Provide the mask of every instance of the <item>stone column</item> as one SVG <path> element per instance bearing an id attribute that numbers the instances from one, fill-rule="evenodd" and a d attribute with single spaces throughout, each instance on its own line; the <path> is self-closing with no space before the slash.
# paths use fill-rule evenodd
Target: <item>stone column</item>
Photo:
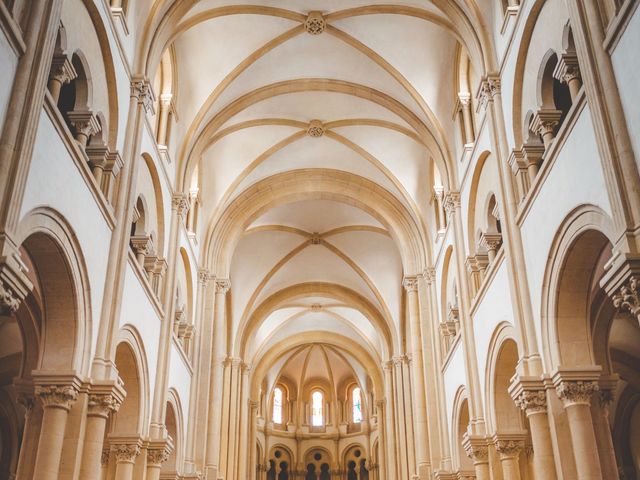
<path id="1" fill-rule="evenodd" d="M 161 94 L 159 100 L 159 116 L 157 138 L 157 144 L 165 146 L 167 140 L 166 136 L 167 132 L 168 119 L 172 106 L 172 94 Z"/>
<path id="2" fill-rule="evenodd" d="M 118 443 L 112 442 L 111 448 L 116 460 L 116 467 L 114 480 L 134 480 L 133 476 L 134 472 L 134 466 L 136 459 L 141 451 L 139 440 L 138 442 L 126 443 Z"/>
<path id="3" fill-rule="evenodd" d="M 524 435 L 503 435 L 497 434 L 494 438 L 494 442 L 495 448 L 500 457 L 501 467 L 502 465 L 503 480 L 521 480 L 519 461 L 520 454 L 524 447 Z"/>
<path id="4" fill-rule="evenodd" d="M 67 112 L 67 116 L 70 122 L 76 130 L 76 140 L 82 149 L 86 148 L 89 138 L 93 135 L 101 131 L 101 126 L 93 112 L 87 110 L 83 111 L 75 111 Z"/>
<path id="5" fill-rule="evenodd" d="M 16 480 L 31 480 L 34 478 L 33 473 L 33 469 L 37 452 L 33 447 L 38 442 L 43 411 L 41 405 L 36 402 L 33 385 L 23 383 L 16 385 L 18 397 L 18 402 L 25 408 L 24 423 L 20 449 L 20 453 L 16 470 Z"/>
<path id="6" fill-rule="evenodd" d="M 618 474 L 618 468 L 612 436 L 612 430 L 609 419 L 609 408 L 613 400 L 613 393 L 618 380 L 617 376 L 610 377 L 606 380 L 600 379 L 599 384 L 600 389 L 597 396 L 597 401 L 591 403 L 591 407 L 597 444 L 600 456 L 602 473 L 604 478 L 615 478 Z"/>
<path id="7" fill-rule="evenodd" d="M 159 480 L 163 463 L 167 461 L 174 446 L 169 442 L 155 442 L 155 444 L 150 445 L 147 449 L 147 459 L 146 480 Z"/>
<path id="8" fill-rule="evenodd" d="M 488 447 L 485 437 L 473 436 L 465 434 L 463 440 L 463 447 L 467 455 L 473 462 L 477 480 L 490 480 L 489 461 Z"/>
<path id="9" fill-rule="evenodd" d="M 76 382 L 69 384 L 56 383 L 52 385 L 40 384 L 35 387 L 36 396 L 40 399 L 44 408 L 37 455 L 35 460 L 34 477 L 40 480 L 58 480 L 58 475 L 68 414 L 78 395 L 78 384 Z"/>
<path id="10" fill-rule="evenodd" d="M 555 137 L 555 131 L 559 124 L 562 113 L 561 111 L 553 109 L 544 109 L 540 108 L 534 115 L 531 126 L 531 130 L 542 137 L 545 149 L 546 151 L 550 148 Z"/>
<path id="11" fill-rule="evenodd" d="M 582 480 L 603 480 L 590 407 L 591 398 L 598 389 L 598 383 L 593 379 L 589 379 L 589 375 L 574 375 L 570 372 L 555 372 L 553 380 L 558 396 L 562 401 L 568 420 L 578 478 Z"/>
<path id="12" fill-rule="evenodd" d="M 408 436 L 407 431 L 410 423 L 406 408 L 407 406 L 404 396 L 403 364 L 406 360 L 406 356 L 393 356 L 394 395 L 395 407 L 395 417 L 397 441 L 397 458 L 400 474 L 399 478 L 410 478 L 411 459 L 409 453 L 409 446 L 407 442 Z"/>
<path id="13" fill-rule="evenodd" d="M 126 394 L 123 388 L 119 383 L 113 384 L 93 385 L 90 390 L 83 452 L 80 473 L 80 478 L 100 478 L 101 462 L 106 424 L 109 415 L 118 410 Z"/>
<path id="14" fill-rule="evenodd" d="M 77 73 L 67 55 L 61 52 L 56 52 L 53 56 L 51 70 L 49 76 L 48 88 L 53 100 L 57 105 L 62 85 L 69 83 L 77 77 Z"/>
<path id="15" fill-rule="evenodd" d="M 582 85 L 580 74 L 580 70 L 577 55 L 573 52 L 563 52 L 560 56 L 553 74 L 554 77 L 562 83 L 566 83 L 569 89 L 572 102 L 576 101 Z"/>
<path id="16" fill-rule="evenodd" d="M 462 114 L 462 118 L 464 126 L 464 140 L 465 144 L 469 144 L 474 142 L 475 140 L 473 120 L 471 109 L 471 97 L 470 93 L 463 93 L 458 93 L 458 98 L 460 103 L 460 107 Z"/>
<path id="17" fill-rule="evenodd" d="M 240 417 L 239 434 L 239 438 L 237 452 L 237 479 L 242 480 L 247 478 L 249 474 L 247 464 L 249 460 L 250 453 L 248 449 L 254 450 L 254 444 L 249 442 L 249 428 L 248 421 L 252 421 L 249 415 L 253 412 L 250 410 L 249 395 L 249 376 L 251 369 L 250 365 L 243 363 L 241 366 L 241 382 L 239 396 L 239 413 Z"/>
<path id="18" fill-rule="evenodd" d="M 552 442 L 548 419 L 546 393 L 541 382 L 530 382 L 528 386 L 522 378 L 518 383 L 514 383 L 510 392 L 517 406 L 523 410 L 528 418 L 533 446 L 533 454 L 534 470 L 536 478 L 548 480 L 554 480 L 557 478 L 555 466 Z"/>
<path id="19" fill-rule="evenodd" d="M 256 480 L 257 463 L 258 463 L 256 447 L 257 435 L 257 417 L 259 401 L 249 400 L 249 440 L 248 442 L 249 454 L 248 458 L 249 480 Z"/>
<path id="20" fill-rule="evenodd" d="M 403 285 L 407 293 L 407 299 L 411 339 L 411 374 L 413 405 L 413 418 L 415 442 L 415 460 L 417 477 L 421 480 L 430 477 L 429 445 L 427 419 L 423 365 L 422 337 L 418 289 L 418 277 L 404 277 Z"/>
<path id="21" fill-rule="evenodd" d="M 389 470 L 388 474 L 389 478 L 399 477 L 399 465 L 397 459 L 397 449 L 398 445 L 396 437 L 394 417 L 395 413 L 394 406 L 393 372 L 392 371 L 393 365 L 392 361 L 387 361 L 382 364 L 384 375 L 385 403 L 385 415 L 384 419 L 386 428 L 386 442 L 387 450 L 381 454 L 387 455 Z"/>
<path id="22" fill-rule="evenodd" d="M 206 480 L 217 480 L 218 470 L 220 466 L 220 451 L 222 412 L 222 394 L 224 370 L 224 363 L 226 358 L 225 311 L 226 295 L 230 287 L 229 281 L 225 279 L 215 279 L 215 295 L 213 329 L 213 345 L 211 378 L 209 384 L 209 406 L 207 436 L 206 465 Z"/>

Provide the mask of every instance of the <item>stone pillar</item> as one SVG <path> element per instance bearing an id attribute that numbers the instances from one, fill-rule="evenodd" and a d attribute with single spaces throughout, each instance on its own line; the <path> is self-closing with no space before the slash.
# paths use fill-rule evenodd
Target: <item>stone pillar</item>
<path id="1" fill-rule="evenodd" d="M 548 418 L 546 394 L 541 382 L 521 380 L 513 384 L 510 390 L 511 395 L 517 406 L 524 411 L 529 421 L 529 425 L 533 447 L 533 458 L 535 477 L 547 480 L 553 480 L 557 478 L 554 459 L 553 448 Z"/>
<path id="2" fill-rule="evenodd" d="M 56 52 L 53 57 L 52 61 L 51 70 L 49 76 L 48 88 L 53 100 L 57 105 L 62 85 L 69 83 L 77 77 L 77 73 L 67 55 L 61 52 Z"/>
<path id="3" fill-rule="evenodd" d="M 497 251 L 501 244 L 502 240 L 502 235 L 497 232 L 483 232 L 480 239 L 480 245 L 487 250 L 487 252 L 489 263 L 493 263 L 495 259 Z"/>
<path id="4" fill-rule="evenodd" d="M 467 455 L 473 462 L 477 480 L 490 480 L 488 449 L 486 439 L 482 437 L 465 434 L 463 440 L 463 447 Z"/>
<path id="5" fill-rule="evenodd" d="M 101 131 L 101 126 L 93 112 L 87 110 L 85 111 L 75 111 L 67 112 L 67 116 L 70 122 L 76 130 L 76 140 L 83 149 L 87 146 L 88 141 L 91 136 Z"/>
<path id="6" fill-rule="evenodd" d="M 119 383 L 113 384 L 93 385 L 90 390 L 83 452 L 80 473 L 80 478 L 100 478 L 101 462 L 103 447 L 105 429 L 108 416 L 113 412 L 117 411 L 122 403 L 126 394 L 123 388 Z"/>
<path id="7" fill-rule="evenodd" d="M 555 137 L 555 131 L 559 124 L 562 113 L 561 111 L 553 109 L 539 109 L 534 115 L 531 126 L 532 131 L 541 136 L 544 144 L 545 150 L 549 149 Z"/>
<path id="8" fill-rule="evenodd" d="M 458 98 L 460 103 L 460 107 L 462 114 L 462 118 L 464 126 L 464 143 L 467 144 L 473 143 L 475 140 L 473 120 L 471 109 L 471 97 L 470 93 L 466 93 L 458 92 Z"/>
<path id="9" fill-rule="evenodd" d="M 609 419 L 609 408 L 613 400 L 613 393 L 618 380 L 617 376 L 613 376 L 606 379 L 607 380 L 600 379 L 599 384 L 600 389 L 597 396 L 597 401 L 591 403 L 591 407 L 597 444 L 600 457 L 602 473 L 604 478 L 615 478 L 618 473 L 618 467 L 612 437 L 612 430 Z"/>
<path id="10" fill-rule="evenodd" d="M 16 480 L 31 480 L 34 478 L 33 471 L 37 450 L 32 447 L 37 444 L 40 434 L 40 429 L 43 411 L 41 405 L 36 402 L 33 385 L 24 383 L 19 383 L 16 387 L 18 402 L 25 408 L 24 425 L 20 449 L 20 454 L 16 471 Z"/>
<path id="11" fill-rule="evenodd" d="M 40 400 L 44 408 L 37 455 L 35 460 L 34 477 L 40 480 L 58 480 L 58 475 L 68 414 L 78 395 L 79 383 L 71 381 L 71 383 L 37 384 L 35 390 L 36 395 Z"/>
<path id="12" fill-rule="evenodd" d="M 572 374 L 572 372 L 559 372 L 554 373 L 553 380 L 558 396 L 562 401 L 568 420 L 578 478 L 582 480 L 603 480 L 590 407 L 591 399 L 594 393 L 598 391 L 598 383 L 588 374 Z"/>
<path id="13" fill-rule="evenodd" d="M 222 412 L 222 394 L 224 370 L 224 363 L 226 356 L 226 342 L 225 311 L 226 295 L 230 287 L 229 281 L 225 279 L 215 279 L 215 295 L 213 329 L 213 345 L 211 378 L 209 386 L 209 408 L 207 434 L 206 467 L 206 480 L 217 480 L 218 470 L 220 466 L 220 451 Z"/>
<path id="14" fill-rule="evenodd" d="M 382 364 L 384 375 L 385 401 L 385 422 L 387 438 L 386 439 L 387 451 L 382 453 L 387 455 L 389 469 L 388 478 L 400 478 L 399 473 L 399 464 L 397 460 L 397 453 L 398 443 L 396 437 L 396 432 L 394 427 L 395 423 L 394 418 L 395 412 L 394 405 L 393 370 L 392 372 L 393 365 L 392 361 L 387 361 Z"/>
<path id="15" fill-rule="evenodd" d="M 158 125 L 157 140 L 157 144 L 161 145 L 166 146 L 167 142 L 167 130 L 169 114 L 171 110 L 172 106 L 172 102 L 173 94 L 161 94 L 159 98 L 159 116 Z"/>
<path id="16" fill-rule="evenodd" d="M 118 441 L 111 441 L 111 448 L 116 460 L 116 467 L 114 480 L 134 480 L 134 466 L 136 459 L 141 451 L 139 439 L 136 443 L 135 441 L 124 443 L 115 443 Z"/>
<path id="17" fill-rule="evenodd" d="M 256 480 L 257 465 L 258 463 L 256 446 L 257 438 L 257 418 L 259 403 L 259 401 L 249 400 L 249 438 L 248 445 L 249 451 L 248 470 L 249 480 Z"/>
<path id="18" fill-rule="evenodd" d="M 436 203 L 436 213 L 438 221 L 438 226 L 439 230 L 444 230 L 446 227 L 446 218 L 443 205 L 444 191 L 444 186 L 434 186 L 434 195 Z"/>
<path id="19" fill-rule="evenodd" d="M 147 459 L 146 480 L 159 480 L 162 467 L 162 464 L 167 461 L 174 446 L 168 441 L 166 442 L 155 442 L 147 447 Z"/>
<path id="20" fill-rule="evenodd" d="M 249 393 L 249 375 L 251 370 L 251 366 L 244 363 L 241 366 L 241 377 L 239 409 L 240 418 L 237 463 L 237 479 L 240 480 L 246 479 L 249 475 L 248 466 L 250 455 L 249 449 L 254 451 L 253 437 L 249 442 L 249 428 L 248 421 L 253 422 L 250 416 L 253 412 L 250 410 Z"/>
<path id="21" fill-rule="evenodd" d="M 577 56 L 575 52 L 563 52 L 560 56 L 553 74 L 554 77 L 562 83 L 566 83 L 569 88 L 572 102 L 575 102 L 582 86 L 582 84 L 579 65 Z"/>
<path id="22" fill-rule="evenodd" d="M 497 434 L 494 438 L 494 442 L 495 448 L 500 457 L 501 467 L 502 465 L 503 480 L 521 480 L 519 461 L 520 454 L 524 447 L 524 435 L 503 435 Z"/>
<path id="23" fill-rule="evenodd" d="M 403 285 L 407 293 L 407 299 L 411 339 L 411 374 L 413 405 L 413 422 L 414 426 L 416 475 L 421 480 L 430 477 L 429 444 L 427 419 L 423 365 L 422 337 L 418 289 L 418 277 L 405 277 Z"/>

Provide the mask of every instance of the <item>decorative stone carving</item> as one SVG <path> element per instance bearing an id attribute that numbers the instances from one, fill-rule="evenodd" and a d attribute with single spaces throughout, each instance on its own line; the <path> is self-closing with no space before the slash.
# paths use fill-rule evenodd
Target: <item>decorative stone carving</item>
<path id="1" fill-rule="evenodd" d="M 547 408 L 546 393 L 544 390 L 523 390 L 515 400 L 516 405 L 524 411 L 527 415 L 540 412 L 545 412 Z"/>
<path id="2" fill-rule="evenodd" d="M 106 467 L 108 465 L 110 454 L 110 450 L 108 449 L 103 449 L 101 453 L 101 465 L 102 467 Z"/>
<path id="3" fill-rule="evenodd" d="M 131 82 L 131 97 L 136 98 L 139 105 L 142 105 L 146 113 L 155 114 L 153 105 L 154 101 L 154 97 L 152 87 L 147 79 L 138 77 Z"/>
<path id="4" fill-rule="evenodd" d="M 98 415 L 106 417 L 112 412 L 117 412 L 123 401 L 111 393 L 100 393 L 96 394 L 89 394 L 88 405 L 89 414 Z"/>
<path id="5" fill-rule="evenodd" d="M 477 95 L 478 102 L 477 109 L 478 111 L 487 106 L 489 102 L 493 100 L 495 96 L 500 94 L 501 90 L 501 81 L 499 77 L 495 75 L 490 75 L 483 78 L 480 85 Z"/>
<path id="6" fill-rule="evenodd" d="M 202 285 L 206 287 L 209 281 L 212 277 L 208 270 L 204 269 L 200 269 L 198 272 L 198 280 Z"/>
<path id="7" fill-rule="evenodd" d="M 324 32 L 326 25 L 326 21 L 324 17 L 321 12 L 317 11 L 313 11 L 308 14 L 304 24 L 305 29 L 309 34 L 314 35 L 318 35 Z"/>
<path id="8" fill-rule="evenodd" d="M 189 209 L 189 198 L 187 194 L 181 193 L 175 193 L 172 198 L 172 209 L 176 210 L 180 217 L 185 218 L 186 215 Z"/>
<path id="9" fill-rule="evenodd" d="M 0 315 L 10 315 L 16 312 L 20 306 L 21 300 L 16 294 L 13 290 L 4 280 L 0 279 Z"/>
<path id="10" fill-rule="evenodd" d="M 215 282 L 216 293 L 225 294 L 229 291 L 230 287 L 230 281 L 227 279 L 216 279 Z"/>
<path id="11" fill-rule="evenodd" d="M 490 262 L 492 262 L 495 257 L 497 251 L 502 243 L 502 235 L 497 232 L 482 232 L 479 242 L 480 246 L 487 250 Z"/>
<path id="12" fill-rule="evenodd" d="M 403 286 L 407 292 L 417 292 L 418 288 L 418 280 L 417 276 L 408 276 L 403 278 Z"/>
<path id="13" fill-rule="evenodd" d="M 133 235 L 130 240 L 133 249 L 136 255 L 145 255 L 143 256 L 151 255 L 154 251 L 152 238 L 148 235 Z"/>
<path id="14" fill-rule="evenodd" d="M 640 276 L 632 275 L 625 284 L 622 285 L 617 293 L 612 298 L 615 308 L 627 311 L 633 315 L 640 324 Z"/>
<path id="15" fill-rule="evenodd" d="M 141 450 L 139 445 L 135 444 L 119 444 L 117 445 L 113 445 L 110 449 L 114 452 L 117 462 L 130 462 L 130 463 L 134 462 L 136 457 L 140 454 Z"/>
<path id="16" fill-rule="evenodd" d="M 67 112 L 67 117 L 75 129 L 76 131 L 76 140 L 85 148 L 88 138 L 95 134 L 100 132 L 102 128 L 94 113 L 88 110 L 84 110 L 76 111 Z"/>
<path id="17" fill-rule="evenodd" d="M 555 136 L 555 131 L 559 124 L 562 114 L 561 110 L 549 109 L 539 109 L 534 116 L 530 127 L 532 131 L 541 136 L 544 144 L 545 148 L 549 148 Z"/>
<path id="18" fill-rule="evenodd" d="M 496 451 L 500 454 L 501 457 L 513 457 L 517 456 L 521 452 L 524 447 L 524 441 L 520 440 L 512 439 L 503 439 L 497 438 L 494 443 Z"/>
<path id="19" fill-rule="evenodd" d="M 552 76 L 561 82 L 569 84 L 573 80 L 578 80 L 581 78 L 578 60 L 577 56 L 575 52 L 565 52 L 560 55 L 555 69 Z"/>
<path id="20" fill-rule="evenodd" d="M 313 245 L 319 245 L 322 243 L 322 239 L 320 233 L 316 232 L 313 232 L 310 239 L 310 243 Z"/>
<path id="21" fill-rule="evenodd" d="M 61 52 L 56 52 L 53 57 L 49 77 L 50 80 L 55 80 L 62 84 L 69 83 L 77 77 L 77 73 L 72 63 L 69 59 L 67 55 Z"/>
<path id="22" fill-rule="evenodd" d="M 170 453 L 167 448 L 160 448 L 158 449 L 149 449 L 147 452 L 147 463 L 154 465 L 161 465 L 168 460 Z"/>
<path id="23" fill-rule="evenodd" d="M 476 438 L 472 438 L 468 435 L 464 433 L 462 445 L 464 449 L 467 456 L 475 462 L 483 463 L 488 461 L 488 447 L 486 441 Z"/>
<path id="24" fill-rule="evenodd" d="M 45 408 L 49 407 L 54 408 L 61 408 L 68 411 L 77 398 L 78 393 L 77 389 L 69 385 L 64 386 L 56 385 L 37 385 L 35 388 L 35 393 L 42 403 Z"/>
<path id="25" fill-rule="evenodd" d="M 428 285 L 431 285 L 436 279 L 436 271 L 434 267 L 428 267 L 423 271 L 423 276 Z"/>
<path id="26" fill-rule="evenodd" d="M 448 216 L 452 215 L 456 209 L 460 207 L 460 192 L 450 191 L 445 194 L 444 203 L 444 207 L 446 212 Z"/>
<path id="27" fill-rule="evenodd" d="M 321 306 L 323 305 L 315 303 L 311 305 L 311 310 L 314 311 L 321 311 L 323 307 Z"/>
<path id="28" fill-rule="evenodd" d="M 326 130 L 323 124 L 320 120 L 312 120 L 309 124 L 307 130 L 307 134 L 311 137 L 318 138 L 323 136 Z"/>
<path id="29" fill-rule="evenodd" d="M 563 400 L 565 406 L 572 404 L 590 404 L 591 398 L 595 392 L 599 391 L 599 385 L 594 381 L 579 381 L 561 381 L 556 387 L 556 391 L 559 398 Z"/>

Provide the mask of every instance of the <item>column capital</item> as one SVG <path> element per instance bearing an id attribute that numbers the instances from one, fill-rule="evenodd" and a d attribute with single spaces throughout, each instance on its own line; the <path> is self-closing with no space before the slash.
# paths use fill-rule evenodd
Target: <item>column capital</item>
<path id="1" fill-rule="evenodd" d="M 72 405 L 77 398 L 78 390 L 75 386 L 69 385 L 37 385 L 35 388 L 35 393 L 42 403 L 44 408 L 60 408 L 69 411 Z"/>
<path id="2" fill-rule="evenodd" d="M 494 434 L 493 441 L 496 450 L 500 455 L 501 459 L 517 457 L 524 448 L 525 444 L 524 440 L 525 438 L 525 432 L 520 434 Z"/>
<path id="3" fill-rule="evenodd" d="M 179 192 L 180 193 L 174 193 L 172 197 L 172 209 L 176 210 L 179 216 L 184 218 L 189 210 L 189 199 L 188 194 L 183 193 Z"/>
<path id="4" fill-rule="evenodd" d="M 559 370 L 554 373 L 552 380 L 558 397 L 562 400 L 565 407 L 573 405 L 590 405 L 593 394 L 599 391 L 598 381 L 601 371 L 601 367 L 595 367 L 590 369 L 570 370 Z"/>
<path id="5" fill-rule="evenodd" d="M 500 245 L 502 241 L 502 235 L 497 232 L 482 232 L 479 242 L 480 245 L 488 251 L 496 251 Z"/>
<path id="6" fill-rule="evenodd" d="M 466 455 L 476 463 L 484 463 L 488 462 L 488 446 L 486 438 L 481 436 L 471 435 L 464 433 L 463 438 L 462 445 L 465 451 Z"/>
<path id="7" fill-rule="evenodd" d="M 72 63 L 67 55 L 61 52 L 56 52 L 53 56 L 49 78 L 54 79 L 63 84 L 69 83 L 77 77 L 77 73 Z"/>
<path id="8" fill-rule="evenodd" d="M 110 453 L 110 449 L 108 448 L 104 448 L 101 452 L 101 465 L 102 467 L 106 467 L 108 465 Z"/>
<path id="9" fill-rule="evenodd" d="M 410 360 L 408 355 L 405 354 L 403 355 L 392 356 L 392 361 L 395 366 L 403 364 L 407 364 L 411 361 Z"/>
<path id="10" fill-rule="evenodd" d="M 460 193 L 456 191 L 450 191 L 445 194 L 444 201 L 443 205 L 448 216 L 454 213 L 456 209 L 460 208 L 461 200 Z"/>
<path id="11" fill-rule="evenodd" d="M 146 255 L 151 255 L 154 251 L 153 243 L 152 239 L 150 235 L 134 235 L 130 237 L 130 240 L 132 248 L 136 254 Z"/>
<path id="12" fill-rule="evenodd" d="M 95 114 L 89 110 L 75 110 L 67 113 L 67 117 L 76 130 L 76 132 L 89 137 L 101 131 L 101 126 Z"/>
<path id="13" fill-rule="evenodd" d="M 105 418 L 110 414 L 118 411 L 126 396 L 126 392 L 120 382 L 111 382 L 105 383 L 97 383 L 90 386 L 88 404 L 88 415 L 95 416 L 101 416 Z"/>
<path id="14" fill-rule="evenodd" d="M 553 134 L 559 124 L 562 114 L 561 110 L 541 108 L 534 115 L 531 122 L 531 130 L 537 134 L 543 136 L 547 134 Z"/>
<path id="15" fill-rule="evenodd" d="M 131 463 L 135 462 L 136 457 L 141 453 L 140 444 L 111 444 L 111 450 L 114 454 L 118 463 Z"/>
<path id="16" fill-rule="evenodd" d="M 478 105 L 477 106 L 478 111 L 485 107 L 494 100 L 495 96 L 500 95 L 501 91 L 501 80 L 498 74 L 489 74 L 489 75 L 482 77 L 476 96 Z"/>
<path id="17" fill-rule="evenodd" d="M 214 278 L 209 271 L 210 270 L 204 269 L 199 269 L 198 272 L 198 280 L 202 285 L 206 287 L 208 285 L 209 281 L 213 279 Z"/>
<path id="18" fill-rule="evenodd" d="M 559 56 L 558 61 L 553 73 L 553 77 L 563 83 L 568 83 L 572 80 L 581 78 L 577 53 L 565 51 Z"/>
<path id="19" fill-rule="evenodd" d="M 216 277 L 215 282 L 216 293 L 225 294 L 229 291 L 231 285 L 229 280 L 227 279 L 217 278 Z"/>
<path id="20" fill-rule="evenodd" d="M 149 448 L 147 451 L 147 464 L 154 465 L 161 465 L 167 461 L 170 455 L 171 451 L 168 446 L 164 446 L 155 448 Z"/>
<path id="21" fill-rule="evenodd" d="M 405 290 L 409 293 L 410 292 L 417 292 L 418 288 L 418 277 L 416 276 L 405 276 L 403 280 L 403 286 Z"/>
<path id="22" fill-rule="evenodd" d="M 142 105 L 146 113 L 154 114 L 154 106 L 153 106 L 155 98 L 151 84 L 147 78 L 143 76 L 134 76 L 131 82 L 131 97 L 136 98 L 139 105 Z"/>
<path id="23" fill-rule="evenodd" d="M 633 274 L 629 276 L 626 280 L 611 297 L 615 308 L 630 313 L 640 323 L 640 275 Z"/>
<path id="24" fill-rule="evenodd" d="M 427 267 L 424 271 L 423 273 L 423 277 L 427 283 L 429 285 L 433 284 L 434 281 L 435 283 L 436 277 L 436 269 L 433 267 Z"/>

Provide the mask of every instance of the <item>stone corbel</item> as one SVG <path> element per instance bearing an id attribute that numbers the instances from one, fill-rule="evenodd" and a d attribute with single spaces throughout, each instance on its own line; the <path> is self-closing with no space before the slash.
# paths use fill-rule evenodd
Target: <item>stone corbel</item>
<path id="1" fill-rule="evenodd" d="M 97 119 L 96 115 L 92 111 L 86 110 L 74 110 L 65 114 L 76 131 L 76 140 L 83 149 L 86 149 L 88 140 L 91 136 L 101 131 L 101 126 Z"/>
<path id="2" fill-rule="evenodd" d="M 531 125 L 531 130 L 541 137 L 543 141 L 545 150 L 550 147 L 555 137 L 555 132 L 560 122 L 562 114 L 560 110 L 544 108 L 540 108 L 534 115 Z"/>

